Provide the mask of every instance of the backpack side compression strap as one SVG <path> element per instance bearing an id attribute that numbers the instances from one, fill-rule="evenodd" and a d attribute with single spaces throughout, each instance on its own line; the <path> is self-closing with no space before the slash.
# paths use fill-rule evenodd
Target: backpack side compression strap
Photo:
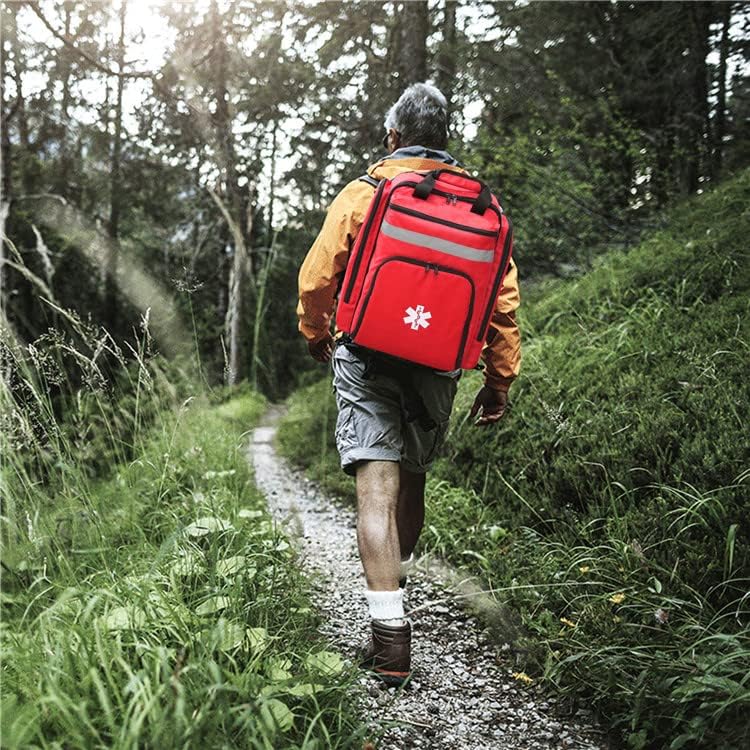
<path id="1" fill-rule="evenodd" d="M 380 183 L 380 181 L 368 174 L 365 174 L 358 178 L 360 181 L 364 182 L 373 187 L 377 188 Z"/>

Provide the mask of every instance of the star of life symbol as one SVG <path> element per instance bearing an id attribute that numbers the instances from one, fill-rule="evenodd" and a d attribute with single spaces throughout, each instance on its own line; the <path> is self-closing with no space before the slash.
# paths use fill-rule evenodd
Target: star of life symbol
<path id="1" fill-rule="evenodd" d="M 416 331 L 422 328 L 426 328 L 430 325 L 428 320 L 432 317 L 430 311 L 424 312 L 424 305 L 417 305 L 416 308 L 412 307 L 408 307 L 405 311 L 407 314 L 403 319 L 404 324 L 411 326 L 411 329 Z"/>

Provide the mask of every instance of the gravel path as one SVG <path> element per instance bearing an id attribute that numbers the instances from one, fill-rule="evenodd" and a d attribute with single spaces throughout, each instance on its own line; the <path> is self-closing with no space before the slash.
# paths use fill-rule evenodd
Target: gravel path
<path id="1" fill-rule="evenodd" d="M 362 674 L 362 714 L 377 723 L 389 726 L 378 746 L 384 750 L 410 750 L 420 748 L 435 750 L 552 750 L 608 749 L 609 745 L 589 713 L 581 709 L 573 716 L 563 716 L 553 698 L 543 695 L 534 687 L 524 687 L 514 677 L 509 648 L 494 645 L 477 620 L 462 610 L 447 588 L 452 572 L 444 566 L 438 570 L 422 565 L 410 578 L 406 593 L 406 610 L 421 608 L 411 616 L 413 631 L 413 676 L 410 688 L 399 691 L 381 686 L 374 678 Z M 368 622 L 364 597 L 364 579 L 356 547 L 354 512 L 337 504 L 277 455 L 272 444 L 281 410 L 273 407 L 254 433 L 250 449 L 257 485 L 267 498 L 271 512 L 295 542 L 303 569 L 313 579 L 325 623 L 323 633 L 347 658 L 366 637 Z"/>

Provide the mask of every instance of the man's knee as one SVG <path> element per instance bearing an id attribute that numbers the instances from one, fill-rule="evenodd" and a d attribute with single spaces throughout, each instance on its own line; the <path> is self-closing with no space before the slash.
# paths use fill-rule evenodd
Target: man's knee
<path id="1" fill-rule="evenodd" d="M 375 504 L 385 509 L 389 509 L 397 504 L 400 484 L 399 466 L 398 462 L 392 461 L 360 461 L 356 468 L 356 486 L 359 503 Z"/>

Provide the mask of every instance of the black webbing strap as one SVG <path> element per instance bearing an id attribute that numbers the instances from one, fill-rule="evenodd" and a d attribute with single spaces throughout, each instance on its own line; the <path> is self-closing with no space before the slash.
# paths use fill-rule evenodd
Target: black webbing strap
<path id="1" fill-rule="evenodd" d="M 436 178 L 434 173 L 432 172 L 425 176 L 425 178 L 418 183 L 414 190 L 414 196 L 424 200 L 427 198 L 435 187 Z"/>
<path id="2" fill-rule="evenodd" d="M 482 188 L 479 195 L 472 206 L 471 212 L 481 215 L 483 215 L 490 205 L 491 204 L 492 196 L 491 192 L 488 186 L 483 184 Z"/>
<path id="3" fill-rule="evenodd" d="M 364 174 L 358 178 L 360 181 L 364 182 L 373 187 L 377 188 L 380 183 L 380 181 L 368 174 Z"/>

